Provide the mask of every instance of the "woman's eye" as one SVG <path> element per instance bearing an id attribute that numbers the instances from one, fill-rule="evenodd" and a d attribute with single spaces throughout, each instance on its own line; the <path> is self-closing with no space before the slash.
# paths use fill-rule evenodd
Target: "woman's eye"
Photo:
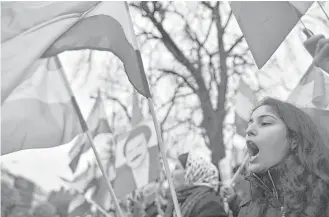
<path id="1" fill-rule="evenodd" d="M 263 122 L 262 121 L 261 126 L 267 126 L 271 124 L 272 123 L 267 122 Z"/>

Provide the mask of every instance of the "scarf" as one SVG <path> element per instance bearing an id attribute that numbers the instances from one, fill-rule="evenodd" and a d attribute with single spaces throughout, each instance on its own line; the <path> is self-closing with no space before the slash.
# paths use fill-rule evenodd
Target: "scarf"
<path id="1" fill-rule="evenodd" d="M 201 200 L 202 200 L 210 193 L 218 190 L 219 180 L 219 174 L 216 166 L 202 157 L 196 154 L 192 153 L 188 153 L 187 161 L 186 162 L 184 176 L 185 180 L 185 184 L 183 187 L 176 189 L 177 197 L 181 210 L 183 217 L 190 217 L 194 216 L 193 212 L 196 204 Z M 166 210 L 165 217 L 176 217 L 176 212 L 174 211 L 174 207 L 172 198 L 171 196 Z"/>
<path id="2" fill-rule="evenodd" d="M 213 191 L 211 188 L 203 186 L 185 186 L 176 191 L 178 201 L 182 213 L 182 217 L 194 217 L 194 209 L 193 209 L 195 206 L 199 201 L 204 199 L 207 195 Z M 176 212 L 175 212 L 172 198 L 171 196 L 168 202 L 167 209 L 166 207 L 165 217 L 177 217 Z"/>
<path id="3" fill-rule="evenodd" d="M 217 169 L 215 165 L 208 161 L 203 158 L 202 157 L 192 153 L 189 153 L 188 156 L 186 166 L 185 175 L 185 183 L 188 185 L 192 185 L 207 186 L 211 188 L 216 191 L 218 190 L 219 180 L 219 174 Z"/>

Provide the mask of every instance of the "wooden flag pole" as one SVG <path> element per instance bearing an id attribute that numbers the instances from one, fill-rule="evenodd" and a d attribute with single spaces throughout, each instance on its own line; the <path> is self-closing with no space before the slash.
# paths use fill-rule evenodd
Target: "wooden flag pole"
<path id="1" fill-rule="evenodd" d="M 173 201 L 177 217 L 182 217 L 182 216 L 176 193 L 175 190 L 172 178 L 170 171 L 169 165 L 166 157 L 166 153 L 163 140 L 162 137 L 160 127 L 158 121 L 156 117 L 155 110 L 153 102 L 151 98 L 146 98 L 148 99 L 148 103 L 151 113 L 153 121 L 155 127 L 159 145 L 160 151 L 164 165 L 166 174 L 168 180 L 172 198 L 173 198 Z"/>
<path id="2" fill-rule="evenodd" d="M 151 97 L 147 97 L 148 101 L 149 108 L 150 108 L 158 140 L 160 151 L 164 165 L 167 178 L 168 179 L 171 192 L 171 195 L 173 199 L 174 206 L 176 211 L 177 217 L 182 217 L 181 211 L 179 206 L 177 197 L 170 172 L 169 165 L 166 157 L 164 145 L 159 124 L 156 117 L 154 106 L 153 102 Z M 125 5 L 129 18 L 129 24 L 132 31 L 131 33 L 133 39 L 136 46 L 138 45 L 137 40 L 135 35 L 132 21 L 129 8 L 127 1 L 125 1 Z M 142 72 L 143 75 L 145 75 L 145 72 L 143 64 L 141 55 L 138 49 L 136 53 L 136 54 L 139 61 L 139 68 Z"/>
<path id="3" fill-rule="evenodd" d="M 98 152 L 97 151 L 90 132 L 88 128 L 87 124 L 83 117 L 80 109 L 77 103 L 72 90 L 67 79 L 63 68 L 58 56 L 55 56 L 55 61 L 58 66 L 61 69 L 59 70 L 64 82 L 67 89 L 72 97 L 72 101 L 75 111 L 77 114 L 79 118 L 80 123 L 83 130 L 86 134 L 95 155 L 96 159 L 97 162 L 100 168 L 102 173 L 102 177 L 104 178 L 109 191 L 115 204 L 117 210 L 116 210 L 119 215 L 119 217 L 124 217 L 117 198 L 111 184 L 110 180 L 106 174 L 105 168 L 101 162 L 101 159 Z"/>
<path id="4" fill-rule="evenodd" d="M 101 164 L 101 159 L 99 154 L 96 149 L 95 145 L 93 141 L 92 136 L 89 130 L 86 133 L 89 140 L 94 153 L 98 164 L 101 170 L 103 178 L 105 179 L 106 185 L 107 186 L 109 191 L 111 195 L 117 210 L 116 210 L 120 217 L 124 217 L 124 216 L 121 209 L 117 198 L 113 189 L 111 185 L 111 181 L 108 176 L 107 177 L 106 171 L 102 163 Z"/>
<path id="5" fill-rule="evenodd" d="M 297 19 L 298 21 L 299 19 L 299 21 L 304 27 L 307 32 L 308 35 L 310 35 L 310 37 L 314 34 L 307 28 L 305 24 L 302 20 L 302 17 L 298 18 L 300 17 L 298 16 L 296 11 L 293 5 L 289 3 L 290 6 L 293 12 Z"/>

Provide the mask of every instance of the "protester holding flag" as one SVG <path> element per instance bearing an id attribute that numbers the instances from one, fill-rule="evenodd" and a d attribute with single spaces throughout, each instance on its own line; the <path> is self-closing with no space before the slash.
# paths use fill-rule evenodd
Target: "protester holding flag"
<path id="1" fill-rule="evenodd" d="M 181 169 L 175 171 L 174 178 L 178 201 L 180 205 L 182 213 L 182 217 L 223 217 L 228 215 L 224 211 L 222 198 L 217 193 L 219 182 L 219 173 L 215 165 L 201 157 L 191 152 L 178 157 L 181 164 Z M 170 197 L 165 213 L 165 217 L 177 216 L 174 210 L 172 198 Z"/>
<path id="2" fill-rule="evenodd" d="M 304 111 L 289 103 L 271 98 L 266 98 L 253 110 L 246 133 L 247 146 L 251 157 L 247 166 L 248 174 L 245 178 L 250 182 L 251 190 L 251 195 L 245 199 L 240 204 L 240 211 L 239 216 L 248 217 L 272 217 L 291 216 L 322 217 L 329 216 L 329 150 L 326 145 L 329 141 L 329 137 L 321 137 L 312 119 Z M 223 188 L 220 190 L 228 192 Z"/>
<path id="3" fill-rule="evenodd" d="M 314 65 L 320 68 L 326 72 L 329 73 L 329 39 L 324 37 L 323 35 L 318 35 L 310 37 L 305 43 L 304 42 L 305 47 L 309 46 L 313 44 L 315 49 L 314 54 L 314 59 L 313 61 Z"/>

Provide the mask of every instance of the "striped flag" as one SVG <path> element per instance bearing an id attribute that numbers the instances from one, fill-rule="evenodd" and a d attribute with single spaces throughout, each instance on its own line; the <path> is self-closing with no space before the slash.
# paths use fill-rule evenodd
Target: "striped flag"
<path id="1" fill-rule="evenodd" d="M 329 134 L 329 76 L 325 73 L 319 68 L 311 65 L 301 80 L 297 87 L 293 90 L 288 99 L 288 101 L 300 107 L 307 113 L 311 116 L 319 131 L 323 138 L 328 138 Z M 326 139 L 325 142 L 329 149 L 329 146 Z"/>
<path id="2" fill-rule="evenodd" d="M 128 5 L 126 2 L 99 2 L 71 28 L 55 41 L 43 55 L 43 57 L 47 57 L 56 55 L 64 51 L 69 50 L 91 49 L 98 50 L 109 51 L 113 53 L 123 62 L 128 78 L 138 92 L 146 97 L 151 97 L 140 54 L 134 32 L 129 12 Z"/>
<path id="3" fill-rule="evenodd" d="M 11 93 L 24 79 L 29 74 L 28 70 L 40 57 L 49 46 L 64 32 L 78 21 L 82 13 L 87 10 L 95 4 L 94 2 L 8 2 L 1 2 L 1 75 L 2 79 L 1 84 L 1 102 L 4 102 Z"/>
<path id="4" fill-rule="evenodd" d="M 15 87 L 17 80 L 23 76 L 26 69 L 29 66 L 41 56 L 48 57 L 56 55 L 64 51 L 69 50 L 92 49 L 97 50 L 110 51 L 120 58 L 124 65 L 127 74 L 130 81 L 136 89 L 143 95 L 147 97 L 151 96 L 136 41 L 127 3 L 125 2 L 54 2 L 6 2 L 1 4 L 2 8 L 2 28 L 1 32 L 2 38 L 2 78 L 7 82 L 2 82 L 2 101 L 6 98 Z"/>
<path id="5" fill-rule="evenodd" d="M 235 98 L 235 120 L 236 130 L 237 134 L 238 134 L 244 137 L 246 135 L 245 133 L 247 128 L 247 124 L 252 110 L 257 101 L 257 99 L 253 91 L 250 87 L 240 80 L 238 91 Z"/>
<path id="6" fill-rule="evenodd" d="M 66 86 L 56 77 L 56 73 L 45 73 L 49 69 L 57 71 L 55 67 L 47 67 L 53 56 L 67 50 L 92 49 L 112 52 L 122 60 L 129 79 L 137 91 L 147 97 L 151 96 L 136 41 L 127 3 L 123 2 L 52 2 L 3 2 L 1 10 L 1 37 L 2 53 L 1 58 L 2 68 L 1 75 L 2 79 L 1 86 L 2 118 L 2 155 L 23 149 L 32 148 L 43 148 L 55 146 L 70 142 L 77 134 L 82 132 L 79 126 L 79 120 L 74 113 L 70 100 L 75 100 L 69 93 L 63 94 Z M 57 86 L 50 84 L 54 80 Z M 22 88 L 30 88 L 29 92 Z M 56 98 L 59 94 L 62 98 Z"/>
<path id="7" fill-rule="evenodd" d="M 108 123 L 104 105 L 100 95 L 99 91 L 93 107 L 89 116 L 87 120 L 87 125 L 91 132 L 92 138 L 95 138 L 98 134 L 112 133 Z M 73 146 L 69 153 L 71 160 L 69 164 L 69 165 L 72 171 L 75 172 L 79 162 L 81 155 L 86 152 L 90 149 L 90 145 L 86 135 L 80 135 L 76 142 Z"/>
<path id="8" fill-rule="evenodd" d="M 29 69 L 23 78 L 21 78 L 20 84 L 16 87 L 2 104 L 1 134 L 2 150 L 2 154 L 6 154 L 25 149 L 46 148 L 52 147 L 67 143 L 73 139 L 77 135 L 82 132 L 78 117 L 74 109 L 73 100 L 72 96 L 69 92 L 61 74 L 60 69 L 54 58 L 39 60 L 33 65 Z"/>
<path id="9" fill-rule="evenodd" d="M 312 2 L 296 2 L 290 3 L 286 1 L 236 1 L 230 3 L 231 8 L 249 47 L 254 58 L 256 64 L 259 69 L 263 67 L 287 36 L 307 10 L 312 4 Z"/>

